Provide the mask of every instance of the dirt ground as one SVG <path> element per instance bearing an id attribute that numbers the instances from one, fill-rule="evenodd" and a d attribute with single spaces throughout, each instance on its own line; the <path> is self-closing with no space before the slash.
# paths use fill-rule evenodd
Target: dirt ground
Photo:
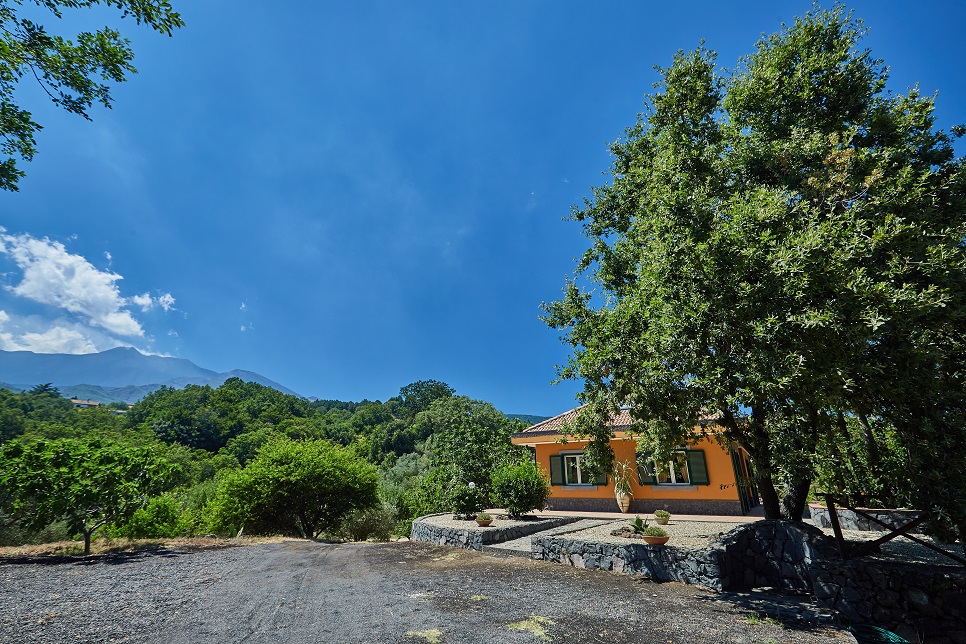
<path id="1" fill-rule="evenodd" d="M 289 540 L 230 548 L 198 550 L 181 549 L 99 556 L 87 561 L 67 558 L 0 558 L 0 642 L 478 642 L 660 642 L 664 643 L 769 642 L 855 642 L 849 634 L 833 628 L 792 627 L 758 616 L 699 588 L 676 583 L 658 584 L 627 575 L 577 569 L 519 558 L 502 559 L 476 552 L 410 542 L 379 544 L 331 544 Z"/>

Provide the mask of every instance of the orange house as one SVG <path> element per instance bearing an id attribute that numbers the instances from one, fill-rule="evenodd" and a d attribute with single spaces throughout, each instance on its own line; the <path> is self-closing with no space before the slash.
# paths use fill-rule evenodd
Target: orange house
<path id="1" fill-rule="evenodd" d="M 725 449 L 713 437 L 715 424 L 711 421 L 704 425 L 707 436 L 694 445 L 678 450 L 671 462 L 654 462 L 638 449 L 631 430 L 631 418 L 628 411 L 623 410 L 608 423 L 616 436 L 611 441 L 616 460 L 637 465 L 637 475 L 631 477 L 632 498 L 630 512 L 645 514 L 663 508 L 674 514 L 702 514 L 735 515 L 745 514 L 760 502 L 751 479 L 747 454 L 741 449 Z M 512 443 L 530 447 L 535 453 L 536 462 L 550 478 L 552 490 L 548 508 L 556 510 L 614 512 L 619 510 L 615 496 L 613 477 L 606 477 L 596 480 L 581 467 L 582 453 L 588 442 L 569 439 L 563 443 L 567 425 L 577 416 L 579 408 L 535 424 L 524 431 L 512 435 Z"/>

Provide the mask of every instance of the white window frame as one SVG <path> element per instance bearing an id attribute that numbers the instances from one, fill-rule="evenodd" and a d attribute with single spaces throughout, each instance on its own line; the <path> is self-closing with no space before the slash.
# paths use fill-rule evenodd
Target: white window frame
<path id="1" fill-rule="evenodd" d="M 563 453 L 559 455 L 563 457 L 562 463 L 563 467 L 564 486 L 594 486 L 593 480 L 589 481 L 584 481 L 584 475 L 586 475 L 582 468 L 583 452 L 576 453 Z M 573 482 L 569 480 L 568 458 L 576 461 L 577 481 Z"/>
<path id="2" fill-rule="evenodd" d="M 687 450 L 677 450 L 673 453 L 682 455 L 684 458 L 683 462 L 684 466 L 684 473 L 687 480 L 683 481 L 676 481 L 677 478 L 674 465 L 674 461 L 670 461 L 659 464 L 655 462 L 655 479 L 657 479 L 658 472 L 664 470 L 669 476 L 670 481 L 658 481 L 656 485 L 668 486 L 672 485 L 685 486 L 690 486 L 690 472 L 687 457 Z"/>

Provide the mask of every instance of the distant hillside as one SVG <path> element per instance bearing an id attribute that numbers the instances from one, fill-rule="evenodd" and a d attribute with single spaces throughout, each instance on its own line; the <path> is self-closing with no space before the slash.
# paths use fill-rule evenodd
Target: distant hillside
<path id="1" fill-rule="evenodd" d="M 145 355 L 132 348 L 116 348 L 100 353 L 79 355 L 65 354 L 40 354 L 24 351 L 0 351 L 0 386 L 13 390 L 29 389 L 38 384 L 50 382 L 59 389 L 63 395 L 101 402 L 136 402 L 151 392 L 166 386 L 180 389 L 189 384 L 219 386 L 227 379 L 233 377 L 271 387 L 283 393 L 294 395 L 298 394 L 271 380 L 254 372 L 237 370 L 221 373 L 199 367 L 189 360 Z"/>
<path id="2" fill-rule="evenodd" d="M 541 422 L 551 417 L 547 416 L 543 416 L 522 414 L 504 414 L 507 418 L 514 419 L 518 419 L 523 421 L 531 425 Z"/>

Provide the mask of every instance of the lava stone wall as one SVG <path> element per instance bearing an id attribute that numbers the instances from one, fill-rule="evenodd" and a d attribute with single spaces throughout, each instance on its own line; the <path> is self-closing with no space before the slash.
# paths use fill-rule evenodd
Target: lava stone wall
<path id="1" fill-rule="evenodd" d="M 701 585 L 717 591 L 735 591 L 767 586 L 814 593 L 820 605 L 837 611 L 850 622 L 882 626 L 902 635 L 912 642 L 923 641 L 942 644 L 966 643 L 966 571 L 963 567 L 898 563 L 869 558 L 842 560 L 832 539 L 813 526 L 780 521 L 765 520 L 736 528 L 713 541 L 704 549 L 689 549 L 632 543 L 597 543 L 550 536 L 535 536 L 532 541 L 532 558 L 558 562 L 578 567 L 644 574 L 661 581 L 677 581 Z"/>
<path id="2" fill-rule="evenodd" d="M 412 540 L 476 550 L 481 550 L 484 545 L 504 542 L 523 537 L 541 531 L 565 525 L 580 520 L 575 517 L 557 517 L 517 523 L 507 526 L 478 527 L 474 521 L 466 521 L 466 527 L 455 527 L 432 522 L 432 517 L 445 517 L 449 514 L 437 514 L 420 517 L 413 521 L 410 537 Z"/>
<path id="3" fill-rule="evenodd" d="M 959 566 L 929 566 L 864 559 L 848 560 L 829 558 L 812 563 L 813 591 L 819 603 L 837 610 L 843 617 L 854 623 L 875 624 L 896 632 L 912 642 L 960 644 L 966 641 L 966 570 Z"/>
<path id="4" fill-rule="evenodd" d="M 700 585 L 716 590 L 736 590 L 767 586 L 786 589 L 809 590 L 811 585 L 810 566 L 818 551 L 825 554 L 834 553 L 834 544 L 820 531 L 812 527 L 780 521 L 761 521 L 730 531 L 703 549 L 688 549 L 669 546 L 653 546 L 642 543 L 613 543 L 580 541 L 559 537 L 533 537 L 531 557 L 581 567 L 644 574 L 661 581 L 678 581 Z"/>

